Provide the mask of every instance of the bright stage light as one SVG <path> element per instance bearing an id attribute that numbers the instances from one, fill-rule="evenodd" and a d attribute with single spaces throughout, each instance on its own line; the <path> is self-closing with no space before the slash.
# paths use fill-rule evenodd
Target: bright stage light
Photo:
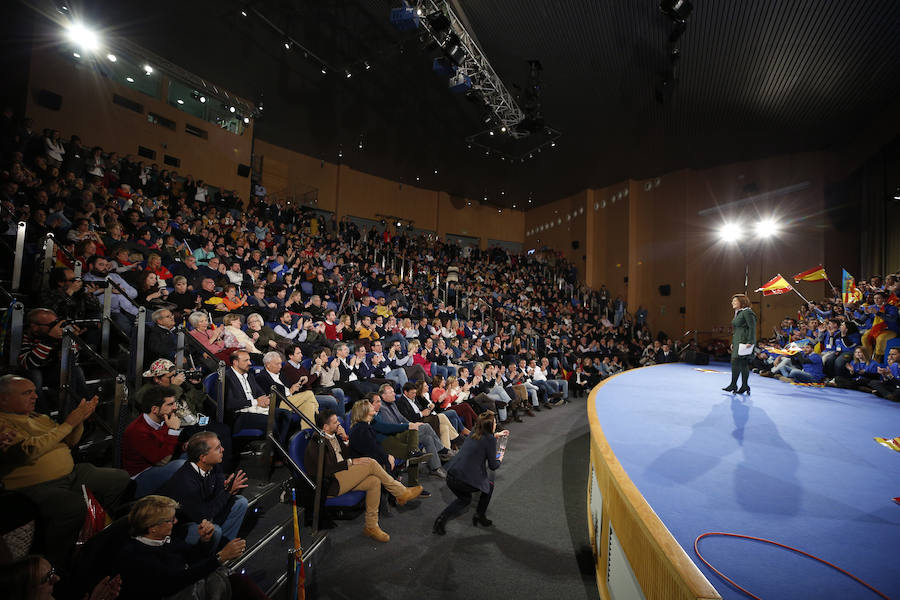
<path id="1" fill-rule="evenodd" d="M 718 234 L 721 241 L 728 242 L 735 242 L 739 240 L 741 236 L 741 227 L 736 223 L 730 222 L 726 222 L 719 228 Z"/>
<path id="2" fill-rule="evenodd" d="M 153 67 L 148 64 L 144 64 L 142 68 L 147 76 L 151 75 L 154 71 Z"/>
<path id="3" fill-rule="evenodd" d="M 117 58 L 116 55 L 109 53 L 111 54 L 107 54 L 107 58 L 109 61 L 114 63 L 117 62 Z"/>
<path id="4" fill-rule="evenodd" d="M 768 218 L 770 219 L 763 219 L 756 223 L 755 228 L 756 235 L 761 238 L 771 237 L 778 234 L 779 228 L 779 224 L 774 219 Z"/>
<path id="5" fill-rule="evenodd" d="M 92 51 L 98 49 L 100 45 L 100 39 L 96 32 L 91 30 L 80 23 L 74 23 L 68 28 L 67 35 L 72 42 L 83 49 Z"/>

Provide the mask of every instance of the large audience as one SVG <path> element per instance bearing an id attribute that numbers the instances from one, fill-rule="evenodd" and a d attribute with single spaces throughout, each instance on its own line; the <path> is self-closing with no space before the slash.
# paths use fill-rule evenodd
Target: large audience
<path id="1" fill-rule="evenodd" d="M 239 467 L 242 455 L 255 449 L 273 413 L 272 433 L 283 446 L 317 426 L 325 443 L 306 445 L 305 463 L 313 466 L 323 447 L 327 494 L 365 491 L 365 534 L 381 542 L 390 540 L 377 519 L 382 486 L 397 505 L 431 495 L 418 481 L 422 473 L 437 483 L 448 476 L 444 468 L 485 411 L 495 411 L 503 428 L 565 405 L 611 375 L 634 367 L 679 361 L 687 351 L 728 354 L 718 341 L 699 347 L 650 331 L 646 309 L 629 310 L 623 297 L 577 285 L 575 268 L 550 251 L 523 253 L 460 246 L 389 224 L 379 231 L 267 196 L 261 187 L 245 203 L 239 196 L 112 151 L 84 146 L 77 134 L 64 143 L 58 130 L 39 132 L 6 109 L 0 124 L 2 231 L 8 237 L 25 221 L 25 323 L 15 367 L 0 378 L 0 440 L 3 514 L 12 514 L 0 536 L 1 584 L 23 599 L 55 585 L 57 597 L 125 598 L 178 597 L 229 587 L 236 597 L 260 597 L 258 589 L 224 567 L 243 553 L 246 475 Z M 754 357 L 755 370 L 794 382 L 822 382 L 898 400 L 898 348 L 887 348 L 897 332 L 898 277 L 862 282 L 863 301 L 846 306 L 832 299 L 802 307 L 797 318 L 786 318 Z M 127 378 L 129 422 L 111 458 L 85 455 L 78 445 L 111 398 L 94 373 L 103 319 L 111 322 L 111 365 Z M 43 274 L 40 261 L 48 233 L 57 245 L 52 270 Z M 74 339 L 73 362 L 61 372 L 62 344 Z M 281 468 L 284 455 L 274 454 L 271 469 Z M 221 423 L 216 418 L 218 395 L 224 403 Z M 270 408 L 273 387 L 279 404 Z"/>

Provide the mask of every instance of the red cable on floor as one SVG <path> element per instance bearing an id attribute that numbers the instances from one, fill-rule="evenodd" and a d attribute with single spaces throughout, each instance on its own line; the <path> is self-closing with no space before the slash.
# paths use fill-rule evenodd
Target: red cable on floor
<path id="1" fill-rule="evenodd" d="M 843 569 L 825 560 L 793 547 L 763 538 L 731 533 L 717 532 L 707 532 L 697 537 L 694 542 L 694 550 L 698 557 L 705 565 L 730 584 L 748 596 L 756 600 L 763 600 L 740 586 L 733 580 L 726 576 L 721 572 L 710 564 L 701 554 L 698 547 L 700 540 L 708 536 L 722 536 L 746 539 L 770 544 L 795 552 L 812 559 L 832 568 L 849 577 L 872 591 L 886 600 L 891 599 L 886 595 L 867 583 Z"/>

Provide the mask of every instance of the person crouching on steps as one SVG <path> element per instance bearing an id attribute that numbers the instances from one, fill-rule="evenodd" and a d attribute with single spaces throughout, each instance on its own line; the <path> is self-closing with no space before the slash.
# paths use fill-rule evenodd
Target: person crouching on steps
<path id="1" fill-rule="evenodd" d="M 497 445 L 497 438 L 508 434 L 507 430 L 496 434 L 496 420 L 492 411 L 486 411 L 479 416 L 466 442 L 450 462 L 447 469 L 447 486 L 457 496 L 437 518 L 433 527 L 433 534 L 445 535 L 445 526 L 449 518 L 460 515 L 471 502 L 473 493 L 481 492 L 473 520 L 473 525 L 492 526 L 492 521 L 486 518 L 486 510 L 490 501 L 494 486 L 493 477 L 488 475 L 487 468 L 494 470 L 498 469 L 503 458 L 503 454 L 498 454 Z"/>

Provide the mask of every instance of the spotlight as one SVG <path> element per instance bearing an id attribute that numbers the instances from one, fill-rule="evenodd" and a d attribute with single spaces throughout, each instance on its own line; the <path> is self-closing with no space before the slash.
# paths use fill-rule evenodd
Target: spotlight
<path id="1" fill-rule="evenodd" d="M 351 78 L 352 76 L 351 72 L 348 70 L 346 70 L 345 73 L 346 78 Z"/>
<path id="2" fill-rule="evenodd" d="M 898 185 L 893 194 L 893 200 L 900 200 L 900 185 L 899 187 Z"/>
<path id="3" fill-rule="evenodd" d="M 107 58 L 109 61 L 114 63 L 117 62 L 117 57 L 113 54 L 109 53 L 111 54 L 107 54 Z"/>
<path id="4" fill-rule="evenodd" d="M 147 76 L 151 75 L 154 71 L 153 67 L 148 64 L 144 64 L 142 68 Z"/>
<path id="5" fill-rule="evenodd" d="M 730 222 L 726 222 L 719 228 L 718 235 L 720 240 L 726 242 L 734 242 L 740 240 L 742 229 L 737 223 Z"/>
<path id="6" fill-rule="evenodd" d="M 500 130 L 502 133 L 506 133 L 507 131 L 507 130 L 506 126 L 502 126 Z"/>
<path id="7" fill-rule="evenodd" d="M 418 183 L 420 181 L 420 177 L 418 176 L 417 175 L 415 179 Z"/>
<path id="8" fill-rule="evenodd" d="M 292 45 L 292 44 L 290 40 L 286 40 L 283 42 L 283 46 L 286 51 L 288 51 L 291 49 Z"/>
<path id="9" fill-rule="evenodd" d="M 553 142 L 551 142 L 551 147 L 555 147 L 556 145 L 555 141 Z"/>
<path id="10" fill-rule="evenodd" d="M 199 100 L 201 103 L 205 103 L 207 99 L 206 98 L 206 97 L 201 95 L 199 98 Z"/>
<path id="11" fill-rule="evenodd" d="M 489 133 L 490 136 L 494 136 L 495 135 L 493 130 L 492 129 Z"/>
<path id="12" fill-rule="evenodd" d="M 67 34 L 70 40 L 82 49 L 90 51 L 96 50 L 100 46 L 100 41 L 96 32 L 87 28 L 81 23 L 73 23 L 69 28 Z"/>
<path id="13" fill-rule="evenodd" d="M 234 113 L 236 112 L 236 108 L 233 106 L 232 105 L 229 109 L 229 112 Z"/>
<path id="14" fill-rule="evenodd" d="M 438 170 L 436 168 L 434 171 L 435 176 L 436 175 L 438 174 Z"/>
<path id="15" fill-rule="evenodd" d="M 81 54 L 80 54 L 77 52 L 73 52 L 73 57 L 77 58 L 81 58 Z"/>
<path id="16" fill-rule="evenodd" d="M 381 218 L 380 223 L 382 226 L 386 226 L 386 220 Z"/>
<path id="17" fill-rule="evenodd" d="M 402 222 L 398 220 L 395 225 L 398 228 L 402 226 Z"/>
<path id="18" fill-rule="evenodd" d="M 134 79 L 132 77 L 128 76 L 127 78 L 126 76 L 126 81 L 130 83 L 134 83 Z"/>
<path id="19" fill-rule="evenodd" d="M 321 70 L 320 69 L 322 75 L 326 75 L 327 73 L 327 71 L 325 67 L 322 67 Z"/>
<path id="20" fill-rule="evenodd" d="M 771 237 L 778 234 L 779 229 L 779 225 L 773 218 L 761 219 L 755 226 L 755 230 L 758 237 L 764 238 Z"/>
<path id="21" fill-rule="evenodd" d="M 176 100 L 177 104 L 182 105 L 184 104 L 184 100 L 182 99 L 178 99 Z"/>
<path id="22" fill-rule="evenodd" d="M 370 70 L 371 68 L 370 64 L 366 61 L 364 61 L 364 64 L 365 70 Z"/>
<path id="23" fill-rule="evenodd" d="M 247 11 L 245 9 L 241 9 L 240 13 L 242 17 L 247 17 L 248 15 Z"/>
<path id="24" fill-rule="evenodd" d="M 245 117 L 244 116 L 243 121 L 245 124 L 249 124 L 250 122 L 250 121 L 249 117 Z"/>

